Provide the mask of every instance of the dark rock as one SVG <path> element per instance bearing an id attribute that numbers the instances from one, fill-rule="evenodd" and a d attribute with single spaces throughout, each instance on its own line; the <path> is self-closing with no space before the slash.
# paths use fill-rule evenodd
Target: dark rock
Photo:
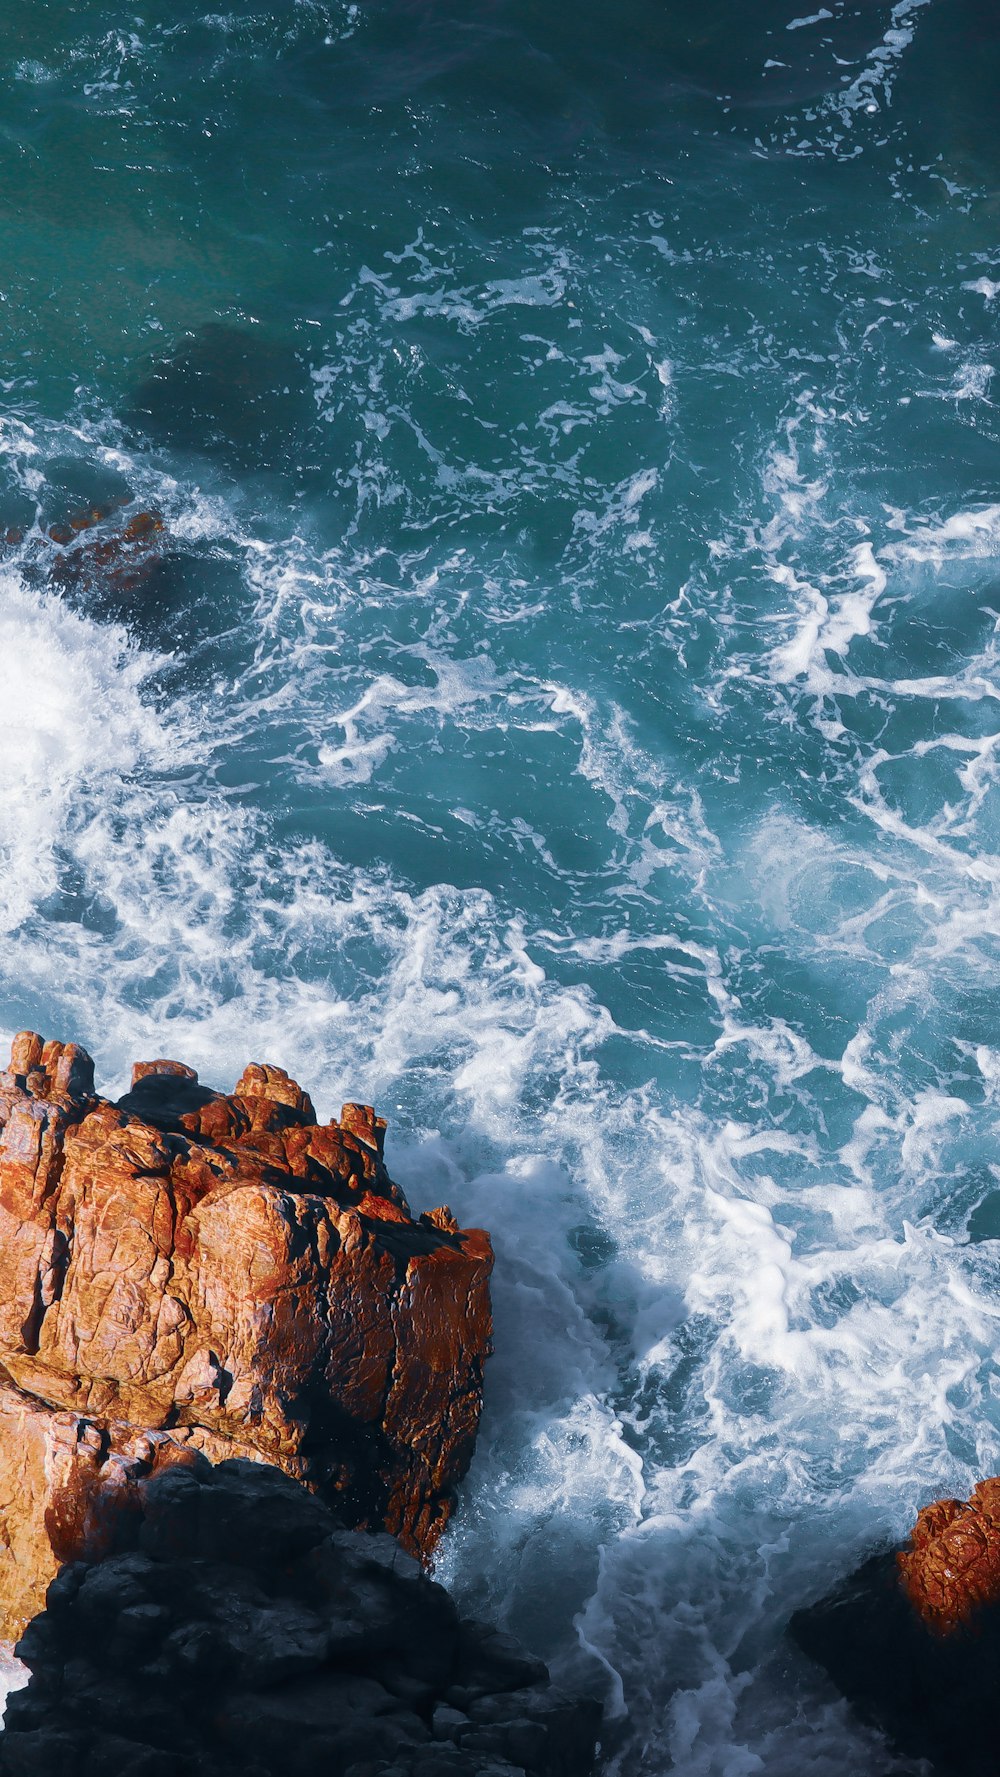
<path id="1" fill-rule="evenodd" d="M 467 1620 L 462 1626 L 464 1632 L 462 1658 L 458 1668 L 458 1681 L 471 1697 L 487 1692 L 514 1691 L 536 1682 L 546 1674 L 544 1664 L 531 1656 L 513 1637 L 486 1625 Z"/>
<path id="2" fill-rule="evenodd" d="M 154 1476 L 143 1493 L 140 1514 L 123 1519 L 123 1534 L 134 1545 L 93 1564 L 75 1563 L 51 1583 L 46 1611 L 30 1623 L 18 1651 L 33 1667 L 29 1686 L 9 1699 L 6 1730 L 0 1737 L 0 1777 L 105 1777 L 108 1770 L 140 1777 L 284 1777 L 585 1777 L 592 1768 L 600 1710 L 555 1689 L 544 1666 L 507 1636 L 459 1619 L 449 1596 L 385 1536 L 346 1531 L 327 1507 L 279 1472 L 247 1462 L 200 1463 Z M 474 1677 L 476 1696 L 467 1713 L 447 1701 L 461 1673 Z M 254 1532 L 253 1502 L 259 1503 L 261 1534 Z"/>
<path id="3" fill-rule="evenodd" d="M 940 1777 L 995 1777 L 998 1767 L 995 1695 L 1000 1675 L 1000 1608 L 988 1605 L 973 1626 L 943 1637 L 923 1622 L 905 1592 L 894 1550 L 871 1558 L 833 1594 L 793 1616 L 789 1630 L 799 1647 L 821 1665 L 861 1717 L 881 1730 L 907 1757 L 929 1759 Z"/>

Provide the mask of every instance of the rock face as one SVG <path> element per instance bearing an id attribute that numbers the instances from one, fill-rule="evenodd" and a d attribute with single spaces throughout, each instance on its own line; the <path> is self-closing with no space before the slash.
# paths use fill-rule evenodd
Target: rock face
<path id="1" fill-rule="evenodd" d="M 1000 1603 L 1000 1477 L 979 1482 L 968 1502 L 948 1498 L 938 1501 L 920 1511 L 909 1545 L 897 1558 L 903 1585 L 912 1606 L 931 1632 L 949 1636 L 964 1625 L 971 1625 L 985 1607 Z"/>
<path id="2" fill-rule="evenodd" d="M 492 1255 L 486 1233 L 460 1230 L 447 1208 L 414 1219 L 382 1163 L 384 1124 L 367 1106 L 346 1104 L 339 1122 L 318 1126 L 310 1099 L 280 1068 L 252 1064 L 229 1096 L 202 1086 L 191 1069 L 170 1060 L 137 1064 L 131 1091 L 115 1105 L 95 1095 L 93 1063 L 83 1050 L 24 1032 L 16 1038 L 0 1087 L 0 1632 L 8 1637 L 36 1612 L 58 1564 L 105 1551 L 108 1522 L 132 1502 L 148 1474 L 179 1463 L 240 1457 L 271 1464 L 319 1489 L 348 1524 L 385 1527 L 421 1557 L 429 1555 L 449 1515 L 451 1492 L 472 1455 L 491 1329 L 488 1284 Z"/>
<path id="3" fill-rule="evenodd" d="M 156 1474 L 141 1485 L 139 1512 L 119 1519 L 119 1547 L 102 1564 L 72 1564 L 50 1585 L 47 1610 L 30 1625 L 17 1650 L 33 1671 L 28 1689 L 11 1697 L 0 1745 L 0 1777 L 188 1777 L 502 1777 L 584 1777 L 591 1771 L 600 1709 L 571 1699 L 550 1684 L 546 1668 L 509 1637 L 458 1616 L 452 1601 L 390 1537 L 344 1530 L 324 1503 L 275 1470 L 235 1460 L 214 1468 L 198 1457 L 192 1466 Z"/>
<path id="4" fill-rule="evenodd" d="M 863 1717 L 881 1729 L 905 1756 L 932 1760 L 934 1771 L 954 1777 L 995 1777 L 998 1767 L 995 1695 L 1000 1673 L 1000 1478 L 979 1483 L 968 1502 L 945 1499 L 921 1510 L 907 1548 L 873 1557 L 833 1594 L 793 1618 L 790 1632 L 805 1652 L 825 1667 L 836 1685 Z"/>

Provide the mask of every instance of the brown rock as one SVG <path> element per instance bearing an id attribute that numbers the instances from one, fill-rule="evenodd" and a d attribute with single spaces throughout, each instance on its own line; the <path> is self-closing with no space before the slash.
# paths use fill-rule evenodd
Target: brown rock
<path id="1" fill-rule="evenodd" d="M 979 1482 L 968 1502 L 943 1498 L 920 1511 L 908 1548 L 896 1558 L 905 1591 L 924 1624 L 937 1635 L 946 1635 L 971 1622 L 984 1607 L 1000 1601 L 1000 1477 Z"/>
<path id="2" fill-rule="evenodd" d="M 906 1548 L 875 1553 L 827 1595 L 794 1615 L 789 1630 L 801 1649 L 820 1664 L 860 1716 L 878 1728 L 904 1758 L 924 1761 L 940 1777 L 993 1777 L 998 1768 L 995 1695 L 1000 1662 L 1000 1478 L 979 1483 L 968 1501 L 941 1499 L 921 1510 Z"/>
<path id="3" fill-rule="evenodd" d="M 0 548 L 22 550 L 22 568 L 33 578 L 42 575 L 61 592 L 85 589 L 88 597 L 133 595 L 150 581 L 171 544 L 163 517 L 157 511 L 139 510 L 123 521 L 120 500 L 71 512 L 66 520 L 28 531 L 14 525 L 0 532 Z"/>
<path id="4" fill-rule="evenodd" d="M 190 1464 L 200 1459 L 191 1431 L 145 1433 L 125 1424 L 102 1426 L 72 1413 L 58 1411 L 20 1392 L 9 1383 L 0 1383 L 0 1608 L 3 1640 L 16 1635 L 36 1612 L 63 1560 L 98 1560 L 108 1553 L 120 1536 L 122 1518 L 139 1511 L 141 1485 L 146 1478 L 175 1463 Z M 211 1453 L 219 1461 L 229 1454 L 228 1445 L 220 1439 Z"/>
<path id="5" fill-rule="evenodd" d="M 56 557 L 49 568 L 49 577 L 57 586 L 68 587 L 86 581 L 99 580 L 121 591 L 135 591 L 148 577 L 167 537 L 163 518 L 157 512 L 139 511 L 117 530 L 103 533 L 99 527 L 116 511 L 115 507 L 89 509 L 72 515 L 67 523 L 50 526 L 46 536 L 64 551 Z"/>
<path id="6" fill-rule="evenodd" d="M 131 1091 L 116 1105 L 95 1095 L 92 1062 L 83 1050 L 25 1033 L 14 1039 L 9 1072 L 0 1075 L 0 1528 L 10 1555 L 0 1560 L 0 1631 L 6 1634 L 37 1609 L 57 1560 L 98 1553 L 104 1502 L 158 1466 L 203 1454 L 269 1462 L 320 1490 L 351 1525 L 385 1527 L 426 1560 L 449 1517 L 451 1492 L 472 1455 L 491 1329 L 488 1284 L 493 1254 L 486 1233 L 459 1230 L 446 1208 L 415 1221 L 383 1162 L 384 1124 L 369 1107 L 347 1105 L 340 1121 L 319 1127 L 309 1096 L 278 1067 L 252 1064 L 229 1096 L 201 1086 L 193 1069 L 168 1061 L 136 1064 Z"/>

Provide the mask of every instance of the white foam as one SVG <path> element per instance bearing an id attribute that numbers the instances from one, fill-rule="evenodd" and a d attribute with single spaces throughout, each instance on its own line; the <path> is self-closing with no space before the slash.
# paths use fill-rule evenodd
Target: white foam
<path id="1" fill-rule="evenodd" d="M 11 935 L 39 902 L 58 888 L 57 847 L 70 830 L 85 821 L 88 798 L 99 803 L 107 789 L 122 777 L 164 762 L 165 731 L 141 695 L 158 661 L 134 649 L 123 630 L 101 629 L 69 611 L 58 599 L 26 590 L 12 570 L 0 572 L 0 931 Z"/>
<path id="2" fill-rule="evenodd" d="M 920 389 L 916 391 L 918 397 L 926 399 L 950 399 L 958 401 L 987 399 L 992 379 L 995 373 L 993 366 L 979 359 L 970 358 L 962 361 L 956 369 L 950 387 L 935 389 Z"/>
<path id="3" fill-rule="evenodd" d="M 769 570 L 775 583 L 787 588 L 796 596 L 800 615 L 799 625 L 788 641 L 771 653 L 771 673 L 777 683 L 805 680 L 807 688 L 820 695 L 834 683 L 824 657 L 827 651 L 844 658 L 855 638 L 871 633 L 873 611 L 887 584 L 886 570 L 876 561 L 870 542 L 857 545 L 850 553 L 850 575 L 857 584 L 831 601 L 818 588 L 799 578 L 789 566 L 775 562 Z"/>
<path id="4" fill-rule="evenodd" d="M 958 511 L 943 521 L 917 521 L 906 525 L 906 542 L 886 546 L 882 554 L 891 561 L 927 562 L 938 566 L 946 559 L 978 559 L 992 555 L 1000 548 L 1000 504 L 991 504 L 984 507 Z"/>
<path id="5" fill-rule="evenodd" d="M 976 280 L 963 283 L 962 288 L 982 295 L 987 303 L 993 302 L 1000 293 L 1000 282 L 989 279 L 984 276 Z"/>
<path id="6" fill-rule="evenodd" d="M 26 1687 L 30 1678 L 29 1669 L 16 1657 L 13 1644 L 0 1642 L 0 1725 L 4 1718 L 8 1699 L 11 1694 Z"/>
<path id="7" fill-rule="evenodd" d="M 847 80 L 844 89 L 828 101 L 829 108 L 837 113 L 844 123 L 849 123 L 854 113 L 878 110 L 880 98 L 883 105 L 891 103 L 893 78 L 901 57 L 913 39 L 919 11 L 931 0 L 897 0 L 891 11 L 889 25 L 878 45 L 867 55 L 864 68 L 853 80 Z"/>
<path id="8" fill-rule="evenodd" d="M 833 18 L 833 14 L 827 8 L 822 8 L 816 13 L 806 16 L 795 18 L 786 25 L 786 30 L 791 31 L 803 28 Z"/>
<path id="9" fill-rule="evenodd" d="M 325 741 L 318 748 L 318 763 L 323 772 L 338 784 L 368 782 L 398 743 L 388 723 L 403 726 L 408 719 L 434 714 L 455 717 L 479 703 L 494 698 L 502 687 L 488 662 L 482 660 L 463 662 L 420 647 L 411 651 L 412 657 L 423 661 L 434 673 L 434 687 L 407 685 L 387 674 L 375 676 L 355 703 L 344 712 L 330 712 L 328 722 L 343 734 L 343 740 Z M 308 775 L 301 765 L 296 768 L 299 776 Z M 365 729 L 373 725 L 376 732 L 366 735 Z"/>

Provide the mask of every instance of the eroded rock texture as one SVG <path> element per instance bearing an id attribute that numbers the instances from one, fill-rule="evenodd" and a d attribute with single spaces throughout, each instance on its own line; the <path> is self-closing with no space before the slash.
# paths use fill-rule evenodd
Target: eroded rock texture
<path id="1" fill-rule="evenodd" d="M 914 1609 L 932 1632 L 944 1636 L 973 1621 L 985 1606 L 1000 1602 L 1000 1477 L 979 1482 L 968 1502 L 951 1499 L 938 1500 L 920 1512 L 907 1549 L 896 1557 L 904 1588 Z"/>
<path id="2" fill-rule="evenodd" d="M 452 1601 L 390 1537 L 344 1530 L 321 1501 L 276 1471 L 236 1460 L 214 1468 L 197 1456 L 192 1467 L 160 1474 L 143 1485 L 140 1511 L 120 1520 L 122 1546 L 102 1563 L 70 1565 L 50 1586 L 46 1611 L 31 1624 L 17 1651 L 33 1670 L 29 1687 L 9 1700 L 6 1732 L 0 1735 L 0 1777 L 241 1777 L 586 1777 L 592 1768 L 599 1707 L 572 1699 L 551 1685 L 546 1668 L 508 1636 L 459 1617 Z"/>
<path id="3" fill-rule="evenodd" d="M 58 1563 L 100 1551 L 105 1511 L 156 1469 L 207 1455 L 213 1462 L 238 1455 L 273 1464 L 334 1500 L 345 1523 L 386 1528 L 422 1557 L 430 1553 L 447 1519 L 452 1488 L 467 1466 L 475 1438 L 490 1331 L 488 1235 L 459 1229 L 447 1208 L 414 1220 L 382 1162 L 383 1122 L 366 1106 L 346 1104 L 339 1121 L 319 1127 L 309 1097 L 278 1067 L 251 1065 L 229 1096 L 202 1086 L 192 1070 L 171 1060 L 138 1064 L 130 1092 L 116 1105 L 95 1094 L 92 1059 L 82 1050 L 25 1032 L 14 1040 L 9 1070 L 0 1076 L 0 1534 L 0 1630 L 16 1632 L 38 1607 Z"/>

